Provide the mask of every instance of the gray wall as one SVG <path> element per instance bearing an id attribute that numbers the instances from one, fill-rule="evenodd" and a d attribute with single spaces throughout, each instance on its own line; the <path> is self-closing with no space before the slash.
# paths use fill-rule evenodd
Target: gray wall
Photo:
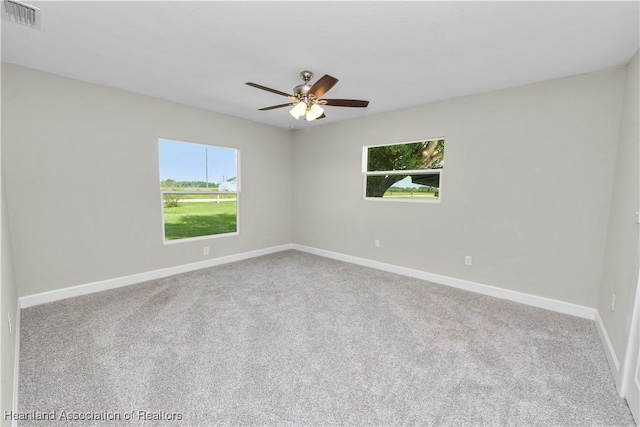
<path id="1" fill-rule="evenodd" d="M 601 289 L 598 309 L 620 363 L 625 354 L 625 348 L 629 334 L 631 309 L 638 282 L 638 272 L 639 236 L 636 211 L 638 212 L 640 201 L 640 135 L 639 118 L 640 114 L 639 83 L 640 78 L 639 63 L 639 54 L 637 53 L 628 65 L 619 141 L 615 170 L 615 176 L 612 194 Z M 611 312 L 610 305 L 613 293 L 616 295 L 616 310 Z"/>
<path id="2" fill-rule="evenodd" d="M 13 409 L 14 361 L 15 357 L 17 304 L 17 291 L 13 271 L 13 265 L 10 230 L 5 191 L 5 185 L 3 177 L 4 173 L 2 169 L 0 160 L 0 286 L 0 420 L 4 419 L 2 414 Z M 12 331 L 9 331 L 7 315 L 11 317 Z M 4 425 L 5 421 L 0 421 Z"/>
<path id="3" fill-rule="evenodd" d="M 619 68 L 432 104 L 294 132 L 294 242 L 300 244 L 588 306 L 596 308 L 598 301 L 626 70 Z M 446 151 L 441 204 L 430 204 L 366 201 L 362 197 L 362 146 L 426 139 L 445 136 Z M 473 255 L 474 265 L 464 266 L 464 255 Z M 374 248 L 374 239 L 381 239 L 381 248 Z"/>
<path id="4" fill-rule="evenodd" d="M 6 184 L 13 241 L 15 273 L 20 296 L 169 267 L 291 242 L 292 183 L 292 137 L 289 131 L 223 115 L 16 66 L 4 64 L 2 72 L 2 134 Z M 215 238 L 203 241 L 163 245 L 157 150 L 157 137 L 236 147 L 241 150 L 241 172 L 240 235 Z M 210 245 L 210 255 L 203 257 L 203 245 Z"/>
<path id="5" fill-rule="evenodd" d="M 13 400 L 14 367 L 15 349 L 15 340 L 16 334 L 15 330 L 17 310 L 17 293 L 13 273 L 13 266 L 8 215 L 3 181 L 0 185 L 2 186 L 0 211 L 1 223 L 0 274 L 1 285 L 0 294 L 1 307 L 0 316 L 0 340 L 1 344 L 0 361 L 0 417 L 0 425 L 4 425 L 4 412 L 12 410 Z M 9 312 L 13 327 L 13 332 L 9 333 L 7 316 Z"/>

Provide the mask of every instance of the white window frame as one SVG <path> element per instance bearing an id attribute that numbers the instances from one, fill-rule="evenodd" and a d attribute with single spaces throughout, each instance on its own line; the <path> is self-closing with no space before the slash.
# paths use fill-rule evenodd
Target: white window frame
<path id="1" fill-rule="evenodd" d="M 162 137 L 157 137 L 158 157 L 158 171 L 160 174 L 159 161 L 159 141 L 163 140 L 178 143 L 194 144 L 206 147 L 231 149 L 236 151 L 236 192 L 226 191 L 164 191 L 160 190 L 162 239 L 164 245 L 171 245 L 196 241 L 213 239 L 232 236 L 236 236 L 240 235 L 240 206 L 241 182 L 240 159 L 241 153 L 239 148 L 235 147 L 216 145 Z M 167 240 L 165 233 L 164 208 L 164 194 L 199 194 L 203 195 L 218 194 L 236 194 L 236 231 L 234 232 L 184 238 L 172 240 Z M 213 198 L 211 203 L 217 203 Z"/>
<path id="2" fill-rule="evenodd" d="M 362 169 L 363 188 L 362 196 L 365 201 L 398 202 L 403 203 L 425 203 L 436 204 L 441 203 L 443 183 L 443 172 L 444 167 L 439 169 L 397 170 L 385 171 L 367 171 L 368 157 L 368 149 L 376 147 L 398 145 L 403 145 L 415 143 L 420 143 L 426 141 L 443 140 L 447 141 L 445 137 L 432 138 L 422 139 L 404 142 L 379 144 L 363 146 Z M 436 200 L 414 198 L 368 197 L 366 195 L 367 177 L 372 176 L 385 176 L 387 175 L 439 175 L 439 194 Z"/>

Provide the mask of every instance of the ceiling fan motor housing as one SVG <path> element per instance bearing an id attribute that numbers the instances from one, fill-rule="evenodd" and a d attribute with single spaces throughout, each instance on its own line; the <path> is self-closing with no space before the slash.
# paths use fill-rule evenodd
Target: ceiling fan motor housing
<path id="1" fill-rule="evenodd" d="M 299 98 L 306 96 L 312 86 L 307 83 L 305 83 L 294 87 L 293 91 L 294 95 L 298 97 Z"/>
<path id="2" fill-rule="evenodd" d="M 300 72 L 300 78 L 305 82 L 302 84 L 294 87 L 293 91 L 294 95 L 300 98 L 304 96 L 308 93 L 312 86 L 309 82 L 313 76 L 313 72 L 308 70 L 304 70 Z"/>

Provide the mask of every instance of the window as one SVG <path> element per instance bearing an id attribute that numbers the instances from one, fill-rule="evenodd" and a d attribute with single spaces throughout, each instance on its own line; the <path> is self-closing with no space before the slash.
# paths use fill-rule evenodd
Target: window
<path id="1" fill-rule="evenodd" d="M 237 149 L 204 145 L 163 139 L 158 140 L 159 157 L 160 187 L 163 205 L 164 242 L 229 234 L 238 232 L 238 202 L 240 192 L 238 174 L 239 153 Z"/>
<path id="2" fill-rule="evenodd" d="M 420 201 L 440 201 L 441 180 L 444 160 L 444 139 L 428 140 L 404 143 L 364 147 L 363 173 L 364 177 L 364 192 L 365 198 L 379 198 L 387 200 Z"/>

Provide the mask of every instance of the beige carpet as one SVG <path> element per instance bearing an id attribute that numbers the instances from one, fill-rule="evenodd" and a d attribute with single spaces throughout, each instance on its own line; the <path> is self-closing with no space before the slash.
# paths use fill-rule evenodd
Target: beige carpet
<path id="1" fill-rule="evenodd" d="M 24 421 L 19 425 L 138 425 L 161 426 L 188 425 L 470 425 L 551 426 L 633 425 L 627 403 L 617 395 L 594 322 L 294 251 L 266 256 L 22 310 L 20 394 L 20 411 L 56 411 L 56 421 Z M 60 421 L 64 417 L 119 418 L 113 421 Z"/>

